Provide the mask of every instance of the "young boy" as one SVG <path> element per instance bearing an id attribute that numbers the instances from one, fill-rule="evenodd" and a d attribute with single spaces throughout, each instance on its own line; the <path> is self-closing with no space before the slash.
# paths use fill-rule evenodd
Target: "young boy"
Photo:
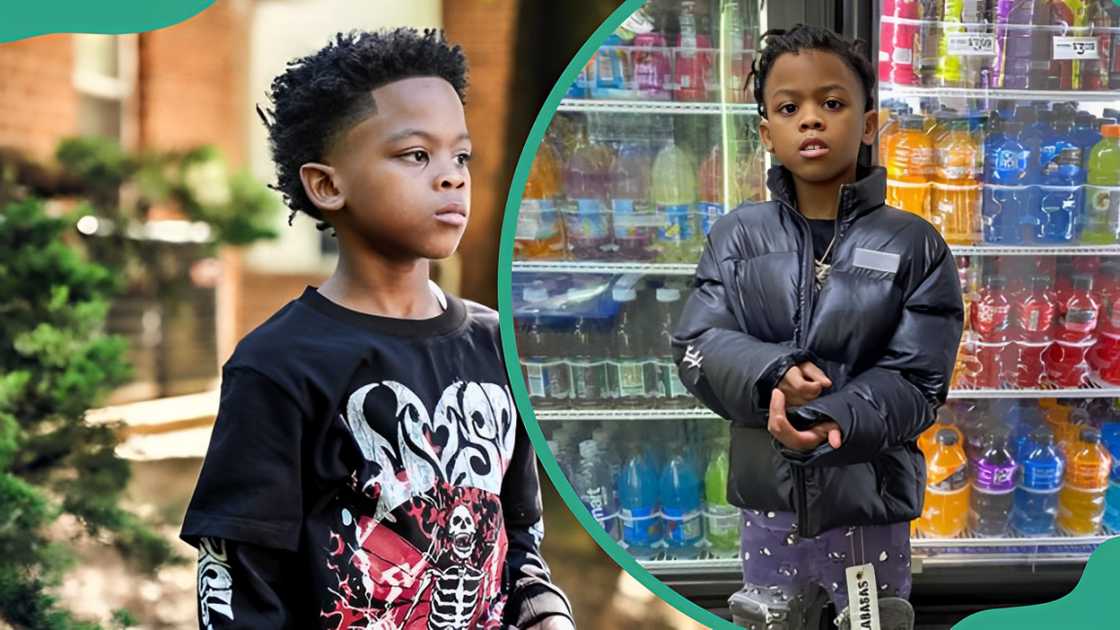
<path id="1" fill-rule="evenodd" d="M 543 532 L 535 458 L 509 392 L 494 310 L 445 294 L 429 280 L 429 260 L 451 256 L 461 239 L 470 213 L 470 141 L 463 110 L 467 68 L 460 48 L 449 46 L 438 31 L 401 29 L 340 35 L 322 50 L 292 62 L 272 84 L 273 122 L 267 122 L 280 190 L 289 206 L 334 230 L 341 248 L 337 270 L 319 289 L 309 288 L 245 338 L 224 367 L 220 407 L 210 446 L 180 535 L 198 549 L 200 628 L 347 629 L 573 628 L 568 601 L 553 584 L 538 550 Z"/>
<path id="2" fill-rule="evenodd" d="M 745 585 L 731 600 L 737 618 L 761 628 L 805 628 L 827 593 L 847 620 L 846 567 L 871 563 L 876 574 L 883 628 L 910 628 L 913 612 L 906 600 L 910 587 L 908 521 L 920 515 L 925 477 L 924 461 L 915 441 L 944 402 L 964 319 L 956 268 L 948 247 L 933 226 L 918 217 L 885 205 L 885 170 L 857 165 L 861 146 L 875 141 L 874 71 L 858 46 L 824 29 L 800 25 L 789 31 L 771 31 L 752 75 L 762 141 L 779 163 L 767 177 L 773 201 L 742 206 L 714 224 L 673 340 L 681 377 L 687 388 L 710 408 L 731 421 L 729 501 L 744 509 L 741 544 Z"/>

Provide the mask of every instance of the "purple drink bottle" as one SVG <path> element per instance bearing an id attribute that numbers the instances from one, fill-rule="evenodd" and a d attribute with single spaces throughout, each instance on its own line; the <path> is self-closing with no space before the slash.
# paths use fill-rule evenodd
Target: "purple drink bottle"
<path id="1" fill-rule="evenodd" d="M 1028 88 L 1032 58 L 1032 31 L 1030 27 L 1034 18 L 1036 0 L 998 0 L 995 17 L 997 54 L 994 70 L 994 85 L 1004 88 L 1023 89 Z"/>
<path id="2" fill-rule="evenodd" d="M 573 150 L 564 179 L 564 189 L 570 204 L 565 213 L 569 252 L 574 260 L 597 260 L 606 256 L 610 247 L 610 215 L 607 204 L 608 192 L 608 172 L 613 156 L 607 146 L 589 141 L 584 134 Z"/>
<path id="3" fill-rule="evenodd" d="M 656 252 L 652 249 L 659 225 L 655 220 L 657 216 L 650 200 L 650 176 L 652 165 L 650 151 L 645 147 L 630 143 L 621 145 L 610 169 L 610 188 L 615 256 L 623 260 L 648 260 L 653 258 Z"/>
<path id="4" fill-rule="evenodd" d="M 1017 464 L 1008 447 L 1007 434 L 997 433 L 991 436 L 983 454 L 974 464 L 974 475 L 969 518 L 969 527 L 973 534 L 981 536 L 1005 536 L 1008 529 L 1015 488 Z"/>

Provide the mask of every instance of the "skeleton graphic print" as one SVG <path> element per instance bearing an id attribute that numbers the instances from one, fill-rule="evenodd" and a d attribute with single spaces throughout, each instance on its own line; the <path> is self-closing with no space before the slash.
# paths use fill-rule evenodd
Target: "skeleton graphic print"
<path id="1" fill-rule="evenodd" d="M 503 474 L 513 452 L 514 407 L 507 387 L 492 384 L 456 382 L 447 388 L 431 413 L 406 385 L 388 380 L 359 388 L 349 399 L 344 418 L 366 462 L 353 478 L 353 489 L 373 511 L 359 515 L 354 505 L 340 508 L 338 530 L 330 532 L 328 562 L 339 583 L 323 616 L 332 628 L 367 627 L 417 629 L 489 628 L 501 626 L 501 606 L 493 607 L 501 589 L 501 569 L 506 549 L 499 496 Z M 368 413 L 389 414 L 397 419 L 397 440 L 390 440 L 370 428 Z"/>

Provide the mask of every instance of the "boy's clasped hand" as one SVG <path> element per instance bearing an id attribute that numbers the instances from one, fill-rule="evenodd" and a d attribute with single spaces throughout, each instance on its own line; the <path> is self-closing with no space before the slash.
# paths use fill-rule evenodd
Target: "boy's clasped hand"
<path id="1" fill-rule="evenodd" d="M 804 362 L 789 368 L 776 388 L 772 391 L 769 411 L 768 430 L 776 440 L 788 448 L 800 451 L 811 451 L 827 440 L 833 448 L 840 448 L 842 440 L 839 424 L 830 420 L 818 423 L 806 430 L 798 430 L 790 422 L 787 415 L 787 406 L 801 406 L 817 398 L 825 388 L 831 387 L 832 383 L 819 367 L 811 362 Z"/>

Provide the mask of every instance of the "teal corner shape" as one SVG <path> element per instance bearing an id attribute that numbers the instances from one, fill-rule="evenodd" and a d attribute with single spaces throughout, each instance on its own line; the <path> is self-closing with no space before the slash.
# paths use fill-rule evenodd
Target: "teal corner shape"
<path id="1" fill-rule="evenodd" d="M 1054 601 L 1037 605 L 986 610 L 969 616 L 954 626 L 952 630 L 1051 630 L 1055 628 L 1074 628 L 1078 630 L 1105 630 L 1120 627 L 1120 616 L 1109 607 L 1116 595 L 1116 581 L 1120 574 L 1120 538 L 1114 538 L 1104 542 L 1093 552 L 1076 587 L 1068 594 Z"/>
<path id="2" fill-rule="evenodd" d="M 102 2 L 86 0 L 47 0 L 31 1 L 11 0 L 0 12 L 0 43 L 53 33 L 79 33 L 118 34 L 144 32 L 173 25 L 193 17 L 213 4 L 214 0 L 109 0 Z"/>
<path id="3" fill-rule="evenodd" d="M 573 487 L 563 474 L 556 459 L 548 448 L 545 437 L 536 419 L 520 371 L 512 311 L 512 268 L 514 239 L 522 194 L 536 153 L 568 87 L 606 39 L 622 22 L 644 4 L 644 0 L 627 0 L 610 15 L 581 47 L 560 77 L 548 96 L 531 129 L 517 164 L 505 208 L 499 249 L 498 298 L 502 345 L 512 391 L 539 459 L 563 500 L 582 526 L 613 560 L 655 595 L 702 624 L 718 630 L 732 629 L 736 626 L 688 600 L 656 578 L 603 530 L 582 503 Z"/>

